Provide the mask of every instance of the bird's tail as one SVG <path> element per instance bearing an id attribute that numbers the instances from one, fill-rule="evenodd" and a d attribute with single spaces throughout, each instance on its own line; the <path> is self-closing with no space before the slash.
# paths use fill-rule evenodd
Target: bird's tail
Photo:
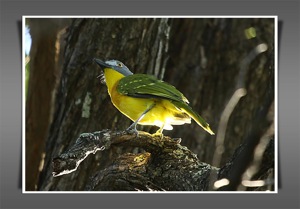
<path id="1" fill-rule="evenodd" d="M 215 135 L 213 131 L 211 129 L 208 123 L 197 113 L 193 110 L 190 106 L 183 102 L 172 101 L 176 107 L 180 109 L 187 114 L 192 118 L 193 118 L 195 122 L 199 125 L 206 131 L 212 135 Z"/>

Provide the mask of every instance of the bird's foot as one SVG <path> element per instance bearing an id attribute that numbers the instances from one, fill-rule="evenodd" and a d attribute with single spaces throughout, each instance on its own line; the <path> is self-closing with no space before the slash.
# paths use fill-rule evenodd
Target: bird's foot
<path id="1" fill-rule="evenodd" d="M 180 144 L 180 143 L 182 139 L 180 138 L 172 138 L 172 140 L 179 144 Z"/>
<path id="2" fill-rule="evenodd" d="M 135 137 L 139 137 L 139 133 L 137 129 L 135 128 L 137 127 L 130 127 L 132 126 L 129 127 L 124 131 L 129 134 L 133 134 L 137 136 Z"/>
<path id="3" fill-rule="evenodd" d="M 162 140 L 164 136 L 162 132 L 162 131 L 159 130 L 157 131 L 153 134 L 151 135 L 154 137 L 160 137 Z"/>

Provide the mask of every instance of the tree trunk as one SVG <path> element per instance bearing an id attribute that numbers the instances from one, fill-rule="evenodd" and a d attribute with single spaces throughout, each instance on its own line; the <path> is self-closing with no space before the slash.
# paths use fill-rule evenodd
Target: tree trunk
<path id="1" fill-rule="evenodd" d="M 268 131 L 270 126 L 274 121 L 274 72 L 274 24 L 273 19 L 220 19 L 175 18 L 171 19 L 151 18 L 128 18 L 73 19 L 68 31 L 65 50 L 63 55 L 64 61 L 56 96 L 53 119 L 46 143 L 45 162 L 39 179 L 38 190 L 57 190 L 61 191 L 84 190 L 89 183 L 92 176 L 103 174 L 107 168 L 113 165 L 119 165 L 134 159 L 138 153 L 143 153 L 144 147 L 113 146 L 108 149 L 89 156 L 82 162 L 76 171 L 69 174 L 53 178 L 52 160 L 61 154 L 70 150 L 81 133 L 98 131 L 108 128 L 112 130 L 124 130 L 131 124 L 130 120 L 123 115 L 112 105 L 105 86 L 101 84 L 97 77 L 101 72 L 97 65 L 91 61 L 94 57 L 102 59 L 116 59 L 125 63 L 133 73 L 142 73 L 151 74 L 170 83 L 178 88 L 189 99 L 191 107 L 202 115 L 217 134 L 213 136 L 209 135 L 194 122 L 190 125 L 175 126 L 173 131 L 165 131 L 164 134 L 174 138 L 178 137 L 182 138 L 182 144 L 198 155 L 198 160 L 219 167 L 225 167 L 239 145 L 248 141 L 251 136 L 255 138 L 254 143 L 249 148 L 250 155 L 246 162 L 245 167 L 237 172 L 241 176 L 243 172 L 255 157 L 254 153 L 255 147 L 260 144 L 262 136 Z M 229 101 L 233 101 L 232 96 L 237 89 L 242 89 L 244 94 L 237 94 L 236 105 L 229 114 L 223 113 Z M 138 126 L 139 130 L 143 130 L 152 133 L 156 131 L 155 127 Z M 105 185 L 97 186 L 97 190 L 110 190 Z M 268 50 L 256 50 L 258 45 L 262 47 L 268 46 Z M 175 184 L 162 187 L 176 190 Z M 229 173 L 224 168 L 220 178 Z M 274 135 L 274 130 L 268 134 Z M 162 188 L 161 184 L 155 188 Z"/>
<path id="2" fill-rule="evenodd" d="M 32 44 L 30 52 L 30 75 L 28 85 L 28 94 L 26 102 L 26 181 L 26 190 L 36 190 L 37 186 L 37 181 L 39 174 L 39 167 L 42 161 L 45 144 L 48 132 L 48 128 L 51 121 L 53 101 L 53 93 L 55 90 L 56 83 L 59 76 L 59 65 L 58 67 L 59 50 L 56 46 L 59 37 L 58 32 L 66 25 L 67 21 L 59 19 L 31 19 L 28 22 L 30 30 L 30 34 L 32 39 Z"/>

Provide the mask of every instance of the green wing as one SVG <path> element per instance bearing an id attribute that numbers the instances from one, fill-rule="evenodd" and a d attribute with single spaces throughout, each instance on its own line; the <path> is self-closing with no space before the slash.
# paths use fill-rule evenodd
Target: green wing
<path id="1" fill-rule="evenodd" d="M 144 74 L 134 74 L 125 77 L 120 80 L 117 87 L 117 91 L 121 94 L 139 98 L 160 98 L 167 99 L 171 100 L 173 104 L 191 117 L 204 129 L 208 132 L 213 135 L 214 133 L 210 128 L 208 123 L 197 113 L 193 111 L 191 107 L 189 107 L 187 103 L 189 103 L 186 97 L 179 91 L 173 86 L 158 79 L 153 76 Z"/>
<path id="2" fill-rule="evenodd" d="M 117 87 L 117 91 L 122 94 L 134 97 L 143 98 L 161 98 L 173 100 L 175 101 L 188 103 L 188 101 L 186 97 L 179 91 L 173 86 L 160 80 L 153 76 L 144 74 L 135 74 L 124 77 L 120 80 Z"/>

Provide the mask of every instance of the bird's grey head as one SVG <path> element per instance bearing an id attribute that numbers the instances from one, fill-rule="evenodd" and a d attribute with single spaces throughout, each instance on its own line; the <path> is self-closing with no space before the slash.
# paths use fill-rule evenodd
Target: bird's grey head
<path id="1" fill-rule="evenodd" d="M 132 75 L 133 73 L 128 69 L 126 65 L 125 65 L 121 62 L 117 60 L 111 60 L 105 61 L 105 62 L 99 59 L 94 58 L 94 60 L 98 65 L 104 69 L 107 68 L 111 68 L 124 75 L 125 76 Z"/>

